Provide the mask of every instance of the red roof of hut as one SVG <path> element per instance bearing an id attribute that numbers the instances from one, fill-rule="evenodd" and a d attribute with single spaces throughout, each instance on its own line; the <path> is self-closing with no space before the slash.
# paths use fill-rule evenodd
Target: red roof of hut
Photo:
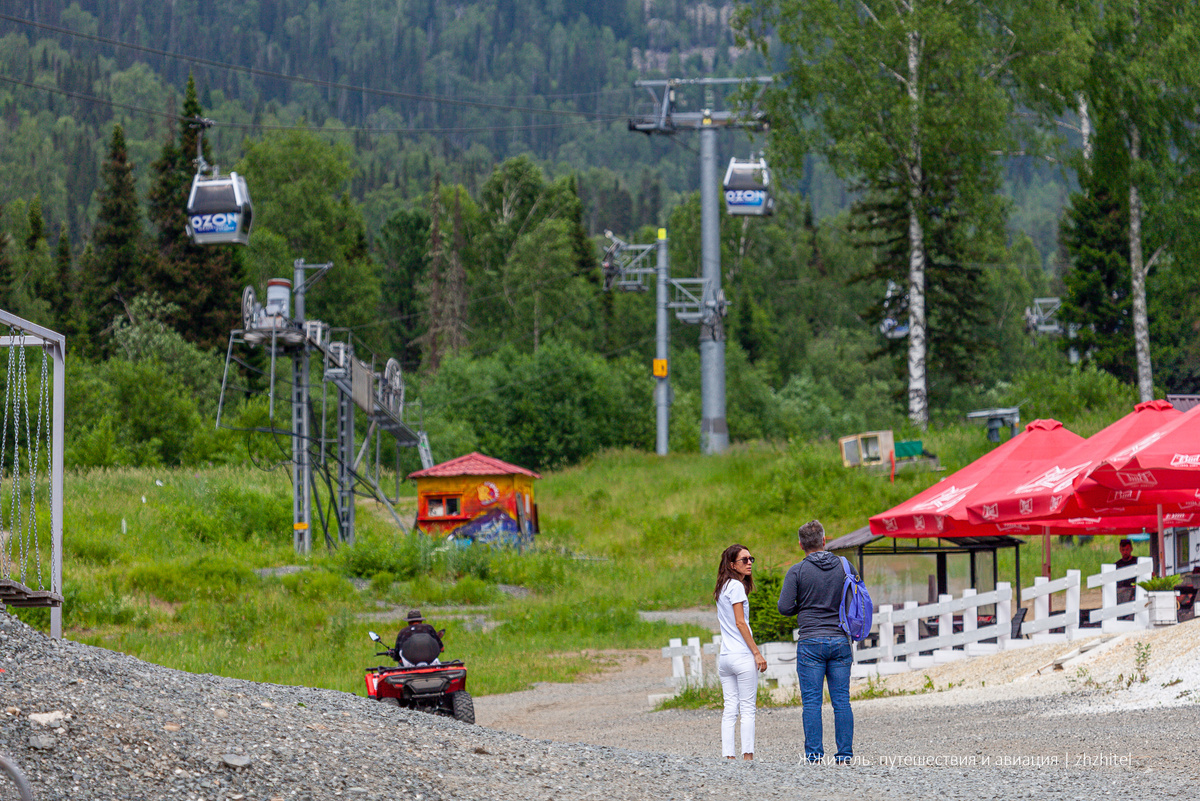
<path id="1" fill-rule="evenodd" d="M 532 471 L 477 452 L 471 453 L 409 474 L 408 478 L 445 477 L 469 475 L 499 475 L 518 474 L 540 479 L 541 475 Z"/>

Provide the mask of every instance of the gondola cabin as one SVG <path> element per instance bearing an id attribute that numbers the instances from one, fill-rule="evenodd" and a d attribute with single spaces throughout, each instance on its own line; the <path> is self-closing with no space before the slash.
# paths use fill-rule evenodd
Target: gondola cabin
<path id="1" fill-rule="evenodd" d="M 538 529 L 537 505 L 534 501 L 534 480 L 542 477 L 533 471 L 476 452 L 409 474 L 418 486 L 416 529 L 428 535 L 498 545 L 522 545 L 531 544 Z"/>
<path id="2" fill-rule="evenodd" d="M 227 175 L 207 176 L 198 174 L 194 176 L 187 205 L 187 230 L 194 243 L 198 245 L 239 243 L 244 245 L 248 243 L 252 222 L 252 206 L 246 182 L 243 177 L 234 172 Z"/>
<path id="3" fill-rule="evenodd" d="M 735 158 L 731 158 L 723 183 L 726 210 L 727 214 L 735 216 L 766 216 L 774 214 L 775 202 L 771 194 L 771 180 L 770 171 L 764 158 L 741 160 Z"/>

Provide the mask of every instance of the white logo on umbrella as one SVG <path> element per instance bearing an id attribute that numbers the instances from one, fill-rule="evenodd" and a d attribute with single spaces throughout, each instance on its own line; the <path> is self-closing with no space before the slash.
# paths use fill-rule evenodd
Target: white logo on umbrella
<path id="1" fill-rule="evenodd" d="M 1161 439 L 1165 435 L 1160 431 L 1155 431 L 1145 437 L 1133 445 L 1105 460 L 1109 463 L 1124 461 L 1141 452 Z"/>
<path id="2" fill-rule="evenodd" d="M 1177 453 L 1172 456 L 1171 467 L 1200 467 L 1200 454 L 1181 454 Z"/>
<path id="3" fill-rule="evenodd" d="M 1125 487 L 1151 487 L 1156 486 L 1158 482 L 1150 471 L 1143 471 L 1134 473 L 1118 472 L 1115 474 Z"/>
<path id="4" fill-rule="evenodd" d="M 982 506 L 981 513 L 985 519 L 995 519 L 998 515 L 998 503 L 996 504 L 986 504 Z"/>
<path id="5" fill-rule="evenodd" d="M 1030 498 L 1026 498 L 1022 499 L 1019 499 L 1019 512 L 1023 515 L 1030 515 L 1033 511 L 1033 500 Z"/>
<path id="6" fill-rule="evenodd" d="M 1075 477 L 1090 465 L 1090 461 L 1066 468 L 1056 466 L 1052 467 L 1037 477 L 1013 490 L 1013 494 L 1022 494 L 1033 493 L 1039 490 L 1047 490 L 1051 492 L 1061 492 L 1071 486 Z"/>
<path id="7" fill-rule="evenodd" d="M 952 485 L 942 492 L 932 498 L 914 506 L 912 511 L 928 511 L 943 512 L 959 503 L 978 484 L 973 484 L 965 487 L 957 487 Z"/>

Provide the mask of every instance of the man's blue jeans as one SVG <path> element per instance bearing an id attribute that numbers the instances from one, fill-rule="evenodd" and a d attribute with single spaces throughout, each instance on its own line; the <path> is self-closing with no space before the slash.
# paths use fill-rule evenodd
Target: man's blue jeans
<path id="1" fill-rule="evenodd" d="M 849 696 L 849 685 L 853 656 L 849 640 L 843 635 L 798 640 L 797 646 L 797 670 L 803 708 L 802 717 L 805 740 L 805 758 L 810 761 L 818 761 L 824 758 L 822 719 L 823 687 L 827 680 L 833 709 L 837 750 L 835 756 L 836 761 L 849 761 L 853 755 L 853 717 Z"/>

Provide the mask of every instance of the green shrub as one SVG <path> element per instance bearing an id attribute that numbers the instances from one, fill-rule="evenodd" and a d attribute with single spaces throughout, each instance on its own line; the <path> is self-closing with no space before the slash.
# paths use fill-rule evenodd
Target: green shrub
<path id="1" fill-rule="evenodd" d="M 177 603 L 200 597 L 218 600 L 233 600 L 243 589 L 258 583 L 258 578 L 249 567 L 232 557 L 223 554 L 203 553 L 197 557 L 138 565 L 129 570 L 128 579 L 131 588 L 172 603 Z"/>
<path id="2" fill-rule="evenodd" d="M 388 571 L 381 571 L 370 577 L 370 589 L 373 594 L 377 596 L 386 596 L 391 590 L 393 585 L 397 580 L 397 575 Z"/>
<path id="3" fill-rule="evenodd" d="M 569 560 L 560 554 L 538 550 L 519 552 L 512 550 L 496 551 L 492 561 L 492 575 L 498 583 L 520 586 L 535 592 L 549 593 L 568 585 L 572 578 L 568 570 Z"/>
<path id="4" fill-rule="evenodd" d="M 625 604 L 602 606 L 591 599 L 579 603 L 549 603 L 526 606 L 507 621 L 504 634 L 563 634 L 568 633 L 597 635 L 619 633 L 637 625 L 639 620 L 633 607 Z"/>
<path id="5" fill-rule="evenodd" d="M 380 572 L 389 572 L 402 579 L 407 579 L 427 574 L 433 566 L 435 543 L 429 538 L 419 533 L 405 537 L 381 538 L 360 537 L 352 547 L 342 547 L 337 554 L 343 569 L 348 575 L 363 578 L 368 578 Z"/>
<path id="6" fill-rule="evenodd" d="M 795 618 L 779 615 L 777 604 L 784 576 L 779 573 L 764 572 L 754 576 L 755 587 L 749 598 L 749 623 L 756 642 L 791 642 L 796 623 Z"/>
<path id="7" fill-rule="evenodd" d="M 324 570 L 306 570 L 282 576 L 280 580 L 289 593 L 305 600 L 322 602 L 348 600 L 354 597 L 353 586 L 343 577 Z"/>
<path id="8" fill-rule="evenodd" d="M 450 542 L 447 547 L 438 551 L 435 566 L 436 572 L 445 572 L 449 577 L 457 579 L 468 576 L 480 579 L 487 579 L 491 572 L 491 566 L 494 550 L 489 547 L 468 542 Z"/>
<path id="9" fill-rule="evenodd" d="M 467 605 L 482 605 L 492 603 L 497 598 L 497 591 L 494 586 L 474 576 L 465 576 L 447 589 L 447 600 L 453 603 Z"/>

